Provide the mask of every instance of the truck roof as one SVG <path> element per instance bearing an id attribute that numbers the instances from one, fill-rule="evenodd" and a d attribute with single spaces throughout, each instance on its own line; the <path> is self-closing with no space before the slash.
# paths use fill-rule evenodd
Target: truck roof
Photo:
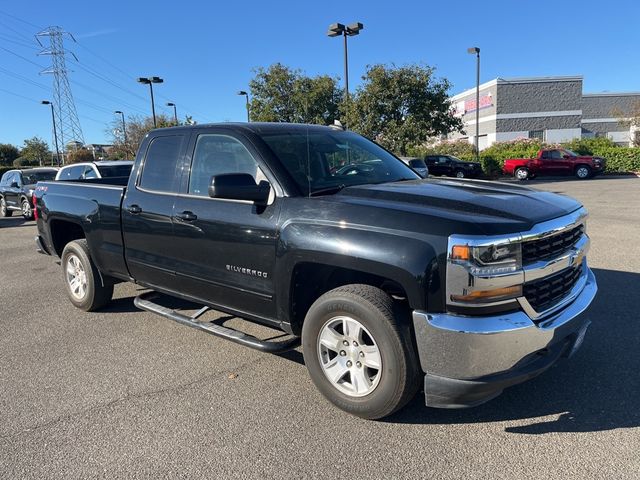
<path id="1" fill-rule="evenodd" d="M 222 122 L 220 123 L 214 123 L 162 128 L 152 130 L 150 134 L 157 132 L 174 132 L 178 130 L 189 130 L 197 128 L 209 127 L 224 128 L 251 131 L 255 133 L 295 132 L 312 131 L 322 132 L 343 131 L 339 126 L 326 126 L 310 124 L 277 122 Z"/>

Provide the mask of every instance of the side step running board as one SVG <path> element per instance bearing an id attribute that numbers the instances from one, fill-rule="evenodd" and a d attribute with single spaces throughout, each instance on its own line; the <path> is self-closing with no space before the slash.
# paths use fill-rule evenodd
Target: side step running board
<path id="1" fill-rule="evenodd" d="M 152 302 L 149 298 L 158 294 L 152 291 L 137 296 L 134 300 L 134 305 L 139 308 L 162 316 L 178 323 L 198 329 L 208 333 L 231 341 L 266 353 L 282 353 L 294 349 L 300 345 L 300 338 L 296 337 L 283 341 L 270 341 L 262 340 L 234 329 L 211 323 L 200 323 L 196 319 L 209 310 L 209 307 L 203 307 L 191 316 L 185 315 L 174 310 Z"/>

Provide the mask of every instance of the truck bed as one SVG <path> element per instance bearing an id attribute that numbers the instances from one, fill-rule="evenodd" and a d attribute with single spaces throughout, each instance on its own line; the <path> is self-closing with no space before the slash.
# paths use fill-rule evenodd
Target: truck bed
<path id="1" fill-rule="evenodd" d="M 126 186 L 117 185 L 123 180 L 111 178 L 76 181 L 62 181 L 40 182 L 37 187 L 36 193 L 39 217 L 38 221 L 43 243 L 50 254 L 61 255 L 61 246 L 54 244 L 52 232 L 59 228 L 71 236 L 76 225 L 84 230 L 93 260 L 100 271 L 120 277 L 129 274 L 125 263 L 121 227 L 121 206 Z"/>

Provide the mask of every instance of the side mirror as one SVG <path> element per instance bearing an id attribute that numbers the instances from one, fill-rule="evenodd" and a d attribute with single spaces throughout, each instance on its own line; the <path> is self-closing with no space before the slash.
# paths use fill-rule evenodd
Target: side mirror
<path id="1" fill-rule="evenodd" d="M 208 193 L 211 198 L 217 198 L 252 201 L 260 205 L 266 205 L 270 194 L 270 184 L 266 181 L 262 181 L 258 185 L 250 174 L 243 173 L 232 173 L 213 176 L 211 180 Z"/>
<path id="2" fill-rule="evenodd" d="M 19 188 L 19 186 L 18 182 L 14 181 L 13 181 L 10 186 L 10 188 Z"/>

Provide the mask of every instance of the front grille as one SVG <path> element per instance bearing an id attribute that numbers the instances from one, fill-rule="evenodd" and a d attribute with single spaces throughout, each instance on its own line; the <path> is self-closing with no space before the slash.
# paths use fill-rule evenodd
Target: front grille
<path id="1" fill-rule="evenodd" d="M 581 266 L 566 269 L 556 274 L 523 285 L 523 295 L 534 309 L 538 312 L 541 312 L 552 306 L 569 294 L 572 289 L 580 277 L 582 272 L 582 266 Z"/>
<path id="2" fill-rule="evenodd" d="M 578 225 L 578 226 L 548 237 L 537 240 L 526 241 L 522 243 L 522 259 L 524 264 L 530 263 L 535 261 L 553 258 L 565 252 L 577 242 L 584 232 L 584 225 Z"/>

